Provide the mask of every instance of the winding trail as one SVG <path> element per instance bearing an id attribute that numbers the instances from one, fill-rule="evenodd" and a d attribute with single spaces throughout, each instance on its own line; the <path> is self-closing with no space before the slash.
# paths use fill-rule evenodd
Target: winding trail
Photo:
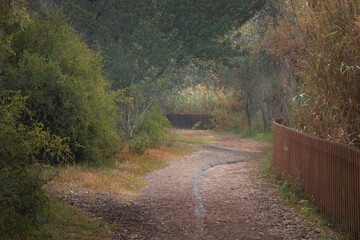
<path id="1" fill-rule="evenodd" d="M 119 203 L 106 195 L 102 195 L 95 199 L 84 199 L 72 203 L 111 223 L 118 223 L 118 228 L 114 234 L 114 239 L 162 239 L 166 240 L 175 239 L 258 239 L 320 239 L 319 230 L 306 227 L 303 220 L 289 208 L 283 205 L 280 200 L 272 195 L 270 185 L 256 174 L 255 169 L 256 161 L 268 145 L 253 141 L 236 139 L 209 132 L 200 132 L 184 131 L 183 134 L 203 134 L 214 140 L 214 144 L 203 148 L 191 156 L 180 159 L 170 161 L 168 166 L 146 176 L 147 186 L 142 192 L 139 198 L 128 204 Z"/>

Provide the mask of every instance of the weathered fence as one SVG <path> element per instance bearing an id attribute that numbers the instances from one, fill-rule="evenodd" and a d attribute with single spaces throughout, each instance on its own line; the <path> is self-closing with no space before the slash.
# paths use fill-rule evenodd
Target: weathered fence
<path id="1" fill-rule="evenodd" d="M 279 124 L 274 123 L 274 142 L 273 163 L 274 169 L 279 178 L 287 179 L 303 189 L 307 198 L 315 204 L 323 214 L 327 217 L 329 221 L 338 226 L 347 226 L 353 233 L 353 239 L 360 239 L 360 151 L 349 147 L 345 145 L 317 138 L 303 134 Z"/>
<path id="2" fill-rule="evenodd" d="M 168 114 L 167 117 L 171 124 L 176 128 L 180 128 L 191 129 L 194 125 L 198 123 L 201 124 L 197 127 L 200 129 L 205 129 L 210 127 L 211 126 L 213 117 L 211 115 L 207 114 Z"/>

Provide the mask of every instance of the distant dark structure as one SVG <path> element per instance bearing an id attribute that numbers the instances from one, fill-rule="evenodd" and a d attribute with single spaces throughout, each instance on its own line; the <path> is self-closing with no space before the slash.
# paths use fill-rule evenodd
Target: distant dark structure
<path id="1" fill-rule="evenodd" d="M 207 114 L 168 114 L 167 117 L 171 124 L 176 128 L 187 129 L 191 129 L 196 125 L 198 125 L 194 128 L 199 129 L 210 129 L 213 124 L 213 118 L 211 115 Z"/>

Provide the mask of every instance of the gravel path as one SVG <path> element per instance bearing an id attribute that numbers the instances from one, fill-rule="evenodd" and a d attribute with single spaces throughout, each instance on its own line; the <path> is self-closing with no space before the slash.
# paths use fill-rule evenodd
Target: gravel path
<path id="1" fill-rule="evenodd" d="M 261 152 L 269 146 L 252 141 L 241 140 L 205 133 L 217 141 L 214 145 L 208 146 L 189 157 L 171 161 L 167 167 L 147 175 L 147 186 L 139 198 L 129 204 L 122 204 L 103 194 L 99 194 L 96 199 L 88 199 L 73 195 L 68 196 L 69 201 L 96 216 L 102 218 L 111 223 L 116 222 L 119 227 L 114 233 L 114 239 L 251 239 L 320 239 L 319 232 L 315 229 L 305 229 L 302 219 L 289 208 L 285 206 L 275 197 L 271 193 L 271 186 L 254 172 L 255 161 Z M 190 131 L 183 134 L 195 134 Z"/>

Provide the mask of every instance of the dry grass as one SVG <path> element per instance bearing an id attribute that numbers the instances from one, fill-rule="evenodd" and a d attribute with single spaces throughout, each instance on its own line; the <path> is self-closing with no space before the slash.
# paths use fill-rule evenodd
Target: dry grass
<path id="1" fill-rule="evenodd" d="M 130 153 L 125 149 L 121 151 L 113 157 L 111 166 L 96 168 L 85 166 L 67 166 L 58 168 L 58 174 L 56 178 L 46 186 L 48 190 L 62 195 L 70 192 L 85 193 L 91 196 L 99 192 L 108 194 L 121 201 L 125 202 L 135 198 L 141 189 L 145 186 L 144 175 L 150 172 L 166 166 L 168 160 L 181 157 L 192 153 L 201 146 L 202 142 L 207 142 L 203 139 L 197 138 L 195 139 L 183 136 L 175 135 L 172 138 L 171 147 L 167 146 L 162 146 L 157 149 L 150 149 L 144 155 L 140 156 Z"/>
<path id="2" fill-rule="evenodd" d="M 83 167 L 73 166 L 70 166 L 59 169 L 59 174 L 55 181 L 52 182 L 47 186 L 56 192 L 66 193 L 67 192 L 90 191 L 90 193 L 95 192 L 100 192 L 110 194 L 117 199 L 128 200 L 136 196 L 136 190 L 143 187 L 143 183 L 142 178 L 131 172 L 122 172 L 121 170 L 104 168 L 105 169 L 94 169 Z"/>
<path id="3" fill-rule="evenodd" d="M 278 1 L 281 14 L 274 27 L 269 27 L 264 46 L 269 47 L 269 51 L 273 56 L 282 58 L 286 69 L 294 74 L 291 84 L 292 91 L 291 104 L 292 120 L 294 127 L 307 133 L 330 140 L 340 142 L 359 148 L 360 144 L 360 86 L 359 82 L 360 72 L 359 62 L 360 40 L 360 5 L 358 0 L 339 1 L 335 0 L 321 1 L 314 0 L 310 1 L 301 0 L 297 1 Z M 286 83 L 287 79 L 281 81 Z"/>
<path id="4" fill-rule="evenodd" d="M 128 149 L 124 149 L 115 155 L 108 166 L 99 168 L 87 166 L 78 166 L 74 165 L 56 168 L 57 176 L 45 188 L 50 192 L 61 196 L 70 193 L 81 194 L 86 194 L 86 197 L 94 197 L 99 193 L 105 193 L 120 201 L 125 202 L 129 201 L 137 196 L 139 192 L 145 185 L 144 177 L 146 173 L 159 169 L 167 165 L 167 160 L 179 158 L 190 154 L 195 151 L 202 145 L 208 142 L 205 136 L 201 137 L 187 136 L 177 133 L 171 133 L 168 138 L 164 140 L 166 146 L 162 146 L 156 149 L 151 149 L 141 156 L 129 153 Z M 43 230 L 35 233 L 32 239 L 74 239 L 110 239 L 110 233 L 111 227 L 99 220 L 94 219 L 88 216 L 82 211 L 64 202 L 52 198 L 50 209 L 49 218 Z M 49 176 L 53 175 L 53 169 L 49 169 Z"/>

